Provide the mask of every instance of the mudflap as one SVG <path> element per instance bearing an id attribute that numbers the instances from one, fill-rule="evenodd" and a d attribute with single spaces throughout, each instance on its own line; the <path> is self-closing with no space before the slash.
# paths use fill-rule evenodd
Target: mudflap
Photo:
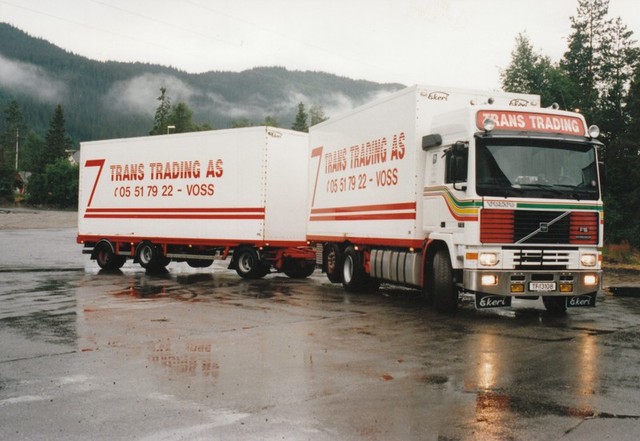
<path id="1" fill-rule="evenodd" d="M 572 296 L 568 296 L 566 299 L 566 304 L 567 308 L 586 307 L 596 307 L 596 301 L 597 293 L 593 293 L 591 294 L 580 295 Z"/>
<path id="2" fill-rule="evenodd" d="M 490 294 L 475 293 L 475 305 L 476 309 L 486 309 L 500 307 L 511 307 L 512 297 L 510 296 L 502 296 Z"/>

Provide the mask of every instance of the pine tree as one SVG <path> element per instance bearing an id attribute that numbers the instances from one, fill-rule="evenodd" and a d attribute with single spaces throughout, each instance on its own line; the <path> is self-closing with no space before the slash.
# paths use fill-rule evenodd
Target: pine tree
<path id="1" fill-rule="evenodd" d="M 307 121 L 308 116 L 305 110 L 304 104 L 301 101 L 298 106 L 298 111 L 296 115 L 294 123 L 291 128 L 296 131 L 308 132 L 308 128 Z"/>
<path id="2" fill-rule="evenodd" d="M 153 127 L 149 133 L 151 135 L 157 135 L 166 134 L 168 130 L 167 127 L 169 125 L 169 117 L 171 110 L 171 102 L 170 97 L 166 94 L 167 90 L 164 86 L 160 88 L 161 94 L 157 99 L 160 103 L 156 110 L 154 118 L 154 123 Z"/>
<path id="3" fill-rule="evenodd" d="M 183 133 L 197 131 L 198 127 L 192 122 L 193 112 L 185 102 L 179 102 L 178 104 L 172 107 L 167 119 L 167 125 L 175 126 L 171 133 Z"/>
<path id="4" fill-rule="evenodd" d="M 568 50 L 564 55 L 561 66 L 576 85 L 577 95 L 575 107 L 585 114 L 588 120 L 592 120 L 597 111 L 598 101 L 599 96 L 598 91 L 602 79 L 603 53 L 606 49 L 608 44 L 608 38 L 611 28 L 611 20 L 607 18 L 609 0 L 578 0 L 577 16 L 571 16 L 571 24 L 572 32 L 568 39 Z"/>
<path id="5" fill-rule="evenodd" d="M 23 137 L 26 131 L 23 122 L 23 115 L 17 100 L 12 100 L 4 111 L 5 115 L 5 130 L 0 136 L 0 167 L 16 169 L 16 145 L 19 141 L 20 133 Z"/>
<path id="6" fill-rule="evenodd" d="M 543 80 L 537 76 L 539 75 L 538 65 L 542 57 L 534 52 L 533 48 L 526 34 L 521 33 L 516 36 L 516 47 L 511 53 L 511 61 L 509 65 L 500 75 L 503 88 L 507 91 L 526 93 L 534 93 L 540 85 Z"/>
<path id="7" fill-rule="evenodd" d="M 266 116 L 264 121 L 263 124 L 264 126 L 277 127 L 278 127 L 278 122 L 276 118 L 276 117 L 269 115 L 267 116 Z"/>
<path id="8" fill-rule="evenodd" d="M 613 21 L 607 44 L 603 49 L 600 86 L 601 101 L 598 116 L 598 123 L 610 142 L 622 135 L 629 123 L 629 115 L 625 109 L 629 88 L 640 52 L 631 38 L 633 32 L 629 30 L 619 17 Z"/>
<path id="9" fill-rule="evenodd" d="M 34 165 L 34 171 L 44 171 L 46 165 L 55 163 L 58 159 L 67 158 L 67 151 L 71 149 L 72 145 L 72 141 L 66 131 L 64 112 L 62 107 L 59 103 L 54 110 L 54 113 L 50 122 L 50 126 L 45 139 L 46 143 L 46 147 L 45 151 L 41 156 L 40 161 Z"/>
<path id="10" fill-rule="evenodd" d="M 541 95 L 542 105 L 547 106 L 557 102 L 565 109 L 570 108 L 574 101 L 571 83 L 562 70 L 551 62 L 549 57 L 536 53 L 527 35 L 522 33 L 516 37 L 516 45 L 511 54 L 511 61 L 508 67 L 502 71 L 500 76 L 503 89 L 507 91 L 522 93 L 533 93 Z"/>
<path id="11" fill-rule="evenodd" d="M 315 105 L 310 108 L 309 114 L 310 112 L 310 126 L 313 126 L 327 120 L 329 118 L 325 116 L 323 109 L 320 105 Z"/>

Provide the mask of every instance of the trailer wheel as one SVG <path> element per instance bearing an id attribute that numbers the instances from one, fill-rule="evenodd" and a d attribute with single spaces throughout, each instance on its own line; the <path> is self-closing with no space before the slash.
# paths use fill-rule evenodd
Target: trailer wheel
<path id="1" fill-rule="evenodd" d="M 295 279 L 303 279 L 309 277 L 314 272 L 316 267 L 315 262 L 309 262 L 305 263 L 301 263 L 294 268 L 287 269 L 283 272 L 289 277 Z"/>
<path id="2" fill-rule="evenodd" d="M 323 267 L 329 281 L 333 283 L 338 283 L 342 282 L 342 263 L 343 257 L 339 245 L 330 243 L 325 245 L 323 251 Z"/>
<path id="3" fill-rule="evenodd" d="M 367 277 L 364 271 L 361 255 L 350 245 L 345 251 L 343 265 L 343 275 L 342 280 L 344 288 L 348 291 L 353 292 L 361 291 L 366 285 Z"/>
<path id="4" fill-rule="evenodd" d="M 256 250 L 250 247 L 244 247 L 236 250 L 235 261 L 235 266 L 237 274 L 241 277 L 247 279 L 257 279 L 262 277 L 268 273 L 268 267 L 266 272 L 265 269 L 265 265 L 263 265 Z"/>
<path id="5" fill-rule="evenodd" d="M 565 314 L 567 309 L 566 304 L 566 297 L 559 297 L 543 296 L 542 298 L 544 306 L 549 314 L 558 316 Z"/>
<path id="6" fill-rule="evenodd" d="M 110 242 L 104 241 L 100 241 L 95 247 L 93 254 L 97 263 L 101 269 L 108 270 L 115 270 L 121 268 L 124 264 L 126 260 L 126 256 L 120 256 L 115 254 L 113 247 Z"/>
<path id="7" fill-rule="evenodd" d="M 438 250 L 434 256 L 433 261 L 433 302 L 436 309 L 441 312 L 447 313 L 451 313 L 456 311 L 458 304 L 458 292 L 454 282 L 453 271 L 448 251 L 444 250 Z"/>
<path id="8" fill-rule="evenodd" d="M 152 271 L 158 270 L 164 268 L 171 261 L 164 256 L 160 247 L 148 241 L 144 241 L 137 247 L 137 254 L 138 260 L 141 266 L 146 269 Z"/>

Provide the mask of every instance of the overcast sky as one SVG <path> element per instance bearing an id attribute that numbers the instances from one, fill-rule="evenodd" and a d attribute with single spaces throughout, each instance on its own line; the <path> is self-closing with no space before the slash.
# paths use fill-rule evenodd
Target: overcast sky
<path id="1" fill-rule="evenodd" d="M 566 39 L 571 31 L 569 18 L 576 14 L 577 0 L 54 0 L 0 0 L 0 19 L 36 37 L 41 37 L 69 51 L 97 60 L 138 61 L 172 66 L 191 73 L 211 71 L 239 71 L 259 66 L 282 66 L 288 69 L 324 71 L 347 77 L 374 81 L 490 89 L 499 89 L 499 71 L 507 67 L 517 34 L 525 31 L 535 49 L 557 61 L 566 50 Z M 610 0 L 609 17 L 620 17 L 634 34 L 634 39 L 640 39 L 640 0 Z"/>

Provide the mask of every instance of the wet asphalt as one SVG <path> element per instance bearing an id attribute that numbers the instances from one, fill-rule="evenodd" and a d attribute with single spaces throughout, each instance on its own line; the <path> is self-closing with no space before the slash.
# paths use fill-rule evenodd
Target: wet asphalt
<path id="1" fill-rule="evenodd" d="M 388 286 L 375 293 L 348 294 L 318 273 L 303 281 L 274 274 L 257 281 L 245 281 L 219 263 L 208 269 L 192 269 L 181 263 L 172 263 L 167 274 L 154 275 L 129 262 L 117 273 L 101 273 L 75 243 L 75 230 L 0 230 L 0 440 L 58 440 L 119 439 L 152 440 L 636 440 L 640 438 L 640 298 L 600 294 L 596 309 L 572 309 L 563 317 L 548 316 L 540 302 L 516 301 L 514 308 L 479 312 L 466 302 L 455 316 L 444 316 L 428 308 L 416 291 Z M 637 283 L 635 273 L 619 277 L 627 284 Z"/>

